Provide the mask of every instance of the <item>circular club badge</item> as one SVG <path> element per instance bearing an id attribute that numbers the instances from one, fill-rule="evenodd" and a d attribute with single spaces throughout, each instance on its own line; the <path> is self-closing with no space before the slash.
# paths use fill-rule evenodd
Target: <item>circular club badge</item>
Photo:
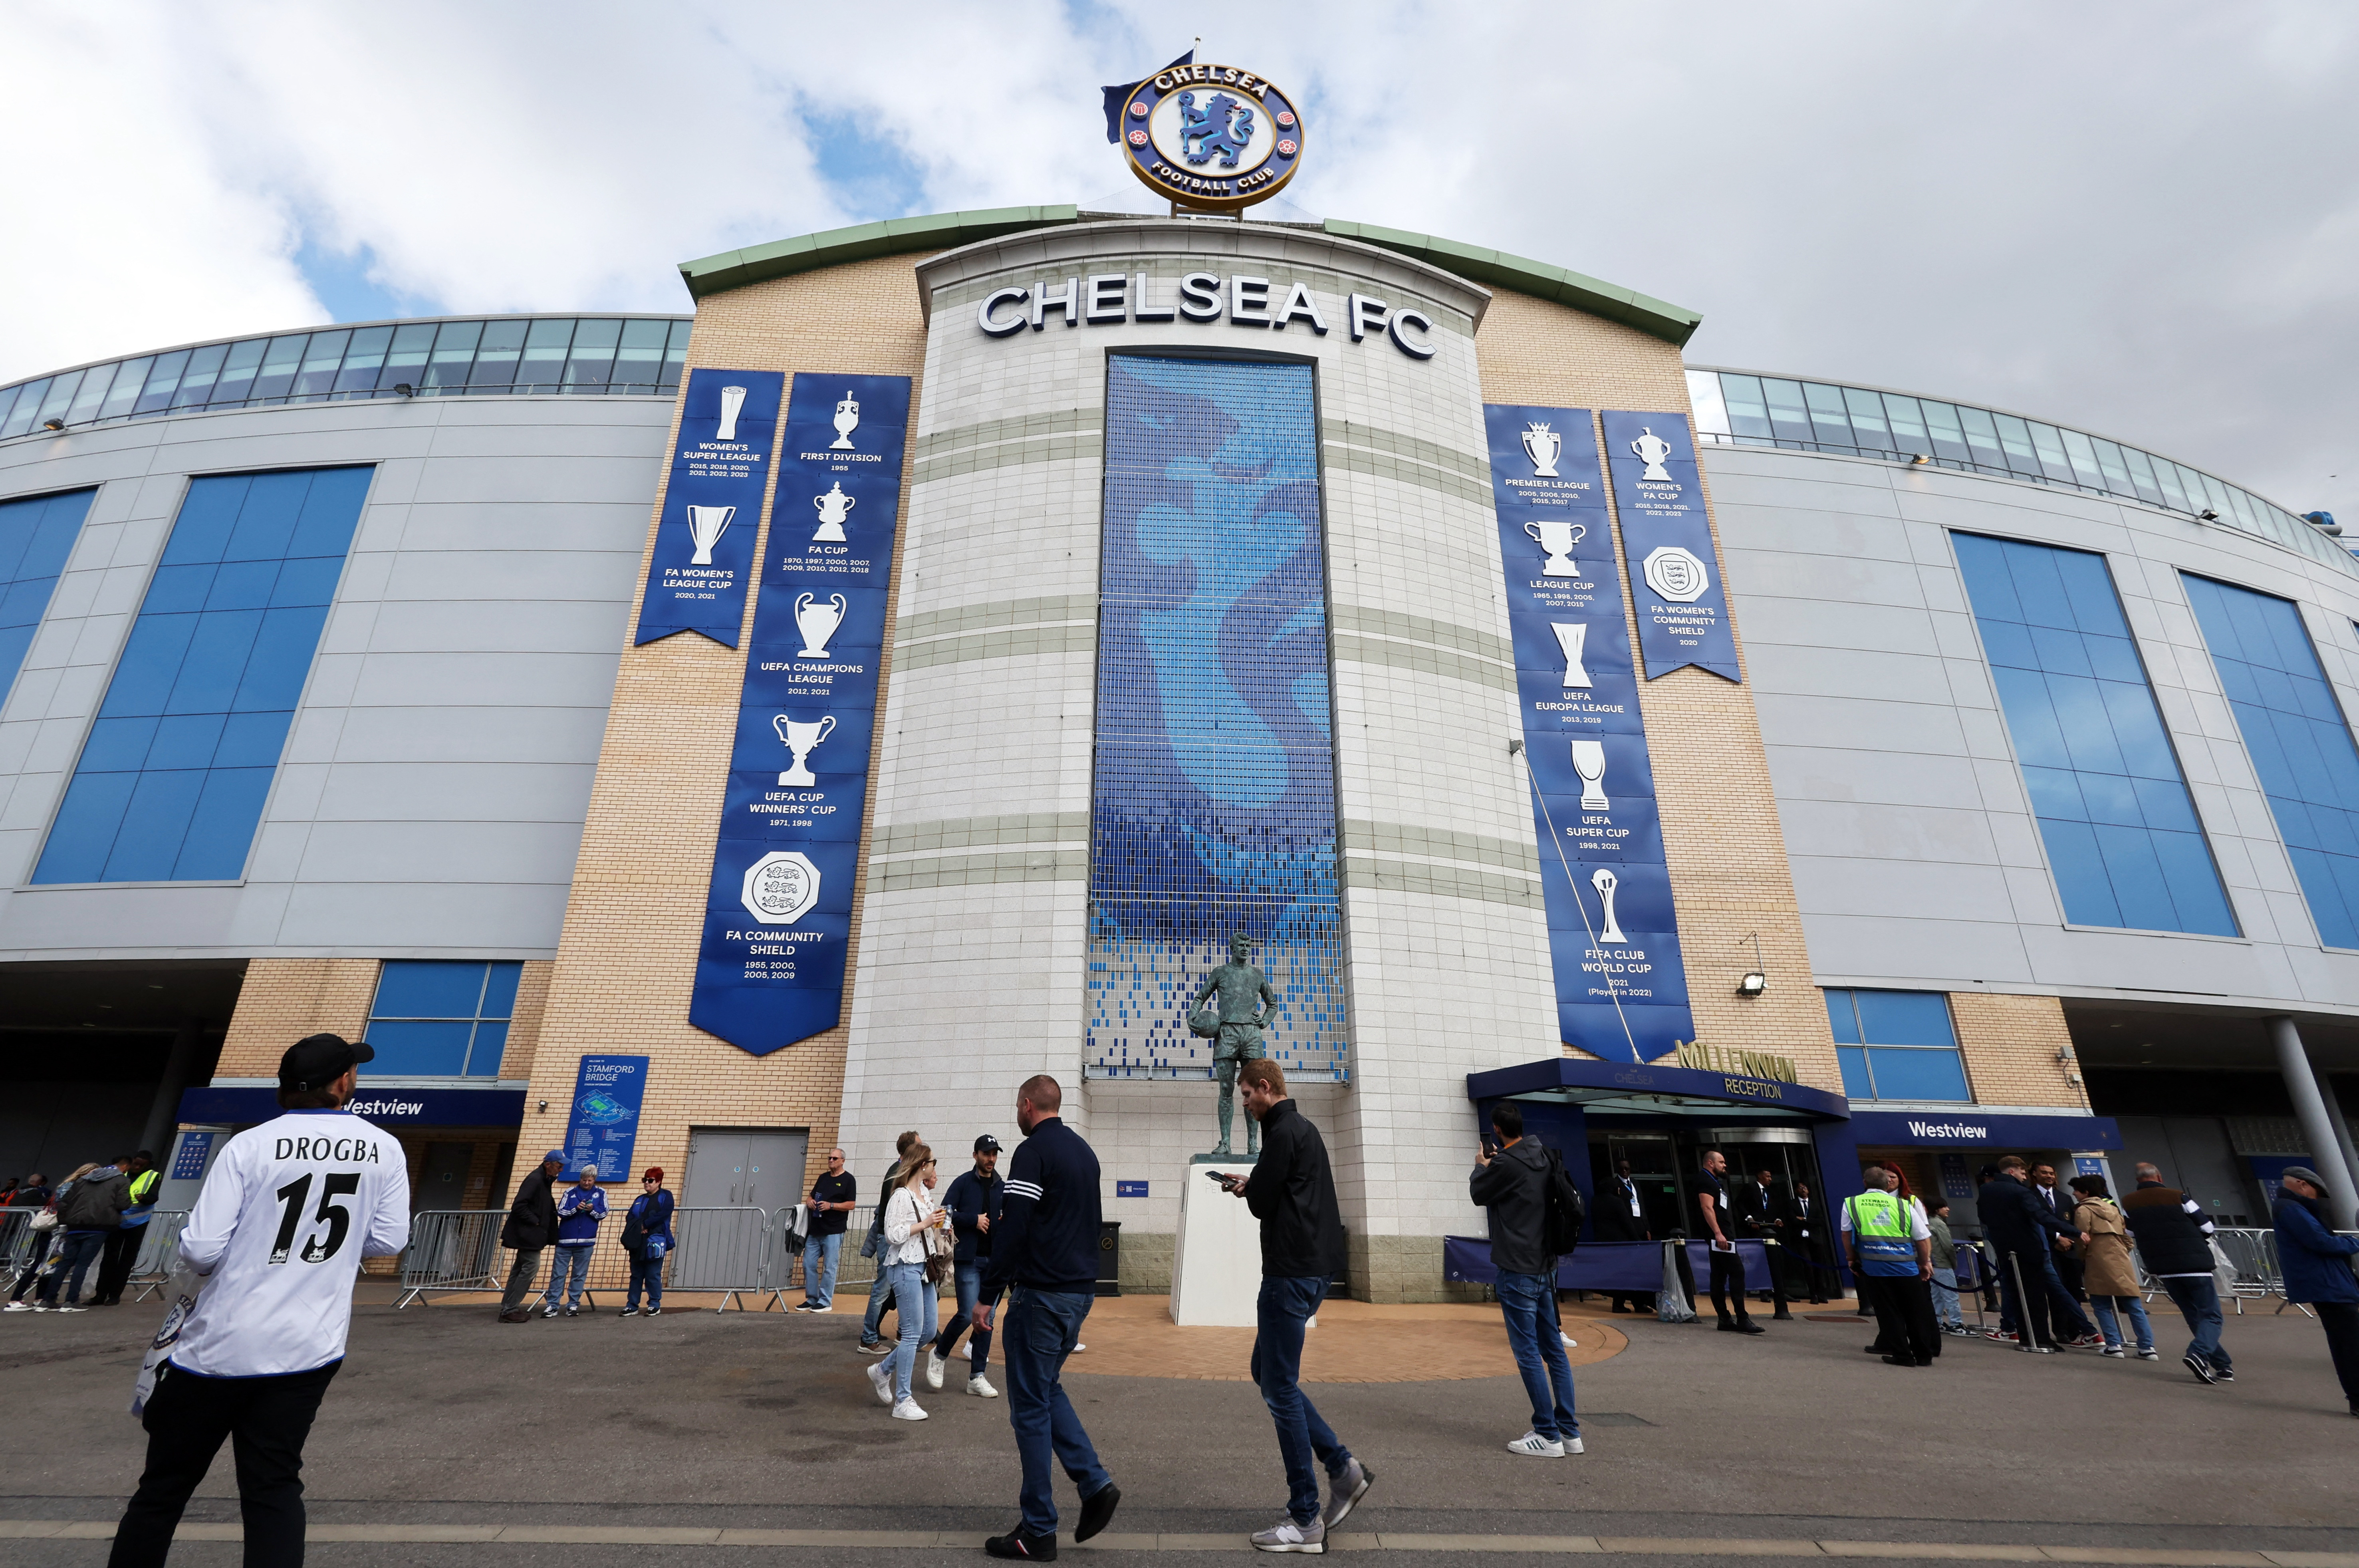
<path id="1" fill-rule="evenodd" d="M 1198 63 L 1167 70 L 1133 90 L 1123 116 L 1123 145 L 1131 169 L 1151 191 L 1188 207 L 1222 212 L 1236 212 L 1276 194 L 1297 171 L 1302 148 L 1301 118 L 1291 99 L 1269 82 L 1236 67 Z"/>

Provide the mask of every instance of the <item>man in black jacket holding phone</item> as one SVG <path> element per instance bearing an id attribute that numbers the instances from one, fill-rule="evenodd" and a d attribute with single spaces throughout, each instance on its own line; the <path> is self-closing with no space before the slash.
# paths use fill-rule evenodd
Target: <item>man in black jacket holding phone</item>
<path id="1" fill-rule="evenodd" d="M 1556 1292 L 1557 1258 L 1548 1245 L 1548 1193 L 1554 1176 L 1549 1149 L 1537 1138 L 1525 1137 L 1521 1109 L 1510 1099 L 1494 1105 L 1490 1117 L 1498 1143 L 1485 1139 L 1470 1179 L 1470 1200 L 1487 1210 L 1491 1257 L 1498 1274 L 1494 1288 L 1500 1302 L 1511 1347 L 1533 1406 L 1532 1426 L 1524 1436 L 1506 1445 L 1518 1456 L 1558 1457 L 1584 1452 L 1574 1411 L 1574 1388 L 1562 1337 Z"/>

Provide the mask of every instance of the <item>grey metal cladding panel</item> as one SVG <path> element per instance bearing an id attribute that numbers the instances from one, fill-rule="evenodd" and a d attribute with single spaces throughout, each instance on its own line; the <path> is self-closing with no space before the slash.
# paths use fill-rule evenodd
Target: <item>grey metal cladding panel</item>
<path id="1" fill-rule="evenodd" d="M 1908 524 L 1893 517 L 1781 506 L 1732 506 L 1714 491 L 1714 509 L 1724 550 L 1907 561 L 1912 559 Z"/>
<path id="2" fill-rule="evenodd" d="M 546 458 L 527 453 L 503 457 L 438 458 L 427 464 L 413 501 L 423 504 L 464 501 L 561 504 L 610 501 L 630 495 L 633 485 L 651 502 L 659 471 L 652 460 L 640 455 Z"/>
<path id="3" fill-rule="evenodd" d="M 580 822 L 321 822 L 311 827 L 299 879 L 305 885 L 371 883 L 538 884 L 570 885 L 582 832 Z"/>
<path id="4" fill-rule="evenodd" d="M 652 492 L 596 501 L 578 501 L 558 506 L 469 501 L 406 505 L 397 547 L 402 551 L 549 550 L 628 555 L 635 585 L 637 559 L 645 547 L 652 504 Z"/>
<path id="5" fill-rule="evenodd" d="M 607 716 L 603 706 L 567 707 L 530 706 L 451 708 L 397 707 L 343 709 L 341 734 L 333 754 L 336 763 L 445 762 L 498 762 L 596 765 Z"/>
<path id="6" fill-rule="evenodd" d="M 605 653 L 450 653 L 373 654 L 365 657 L 351 702 L 351 706 L 506 707 L 527 702 L 562 707 L 593 707 L 603 713 L 610 702 L 621 656 L 619 648 Z"/>
<path id="7" fill-rule="evenodd" d="M 1824 800 L 1922 806 L 1948 810 L 1978 811 L 1986 809 L 1974 763 L 1969 758 L 1887 750 L 1881 747 L 1844 748 L 1773 745 L 1766 748 L 1774 789 L 1783 811 L 1787 801 Z"/>
<path id="8" fill-rule="evenodd" d="M 18 891 L 0 903 L 0 951 L 30 950 L 208 947 L 219 945 L 233 925 L 245 890 L 234 887 L 80 887 Z"/>
<path id="9" fill-rule="evenodd" d="M 1901 508 L 1887 470 L 1880 466 L 1803 461 L 1734 468 L 1722 461 L 1720 448 L 1704 448 L 1715 513 L 1721 506 L 1795 507 L 1897 517 Z"/>
<path id="10" fill-rule="evenodd" d="M 639 552 L 595 551 L 579 550 L 428 551 L 405 549 L 399 552 L 380 598 L 387 600 L 454 601 L 483 600 L 627 602 L 636 575 Z"/>
<path id="11" fill-rule="evenodd" d="M 1890 702 L 1919 702 L 1949 707 L 1955 699 L 1941 659 L 1887 651 L 1869 658 L 1854 649 L 1774 644 L 1765 648 L 1748 648 L 1756 693 L 1810 694 Z"/>
<path id="12" fill-rule="evenodd" d="M 436 430 L 429 452 L 437 463 L 456 459 L 528 457 L 538 459 L 623 458 L 645 464 L 646 487 L 651 499 L 671 412 L 669 399 L 655 412 L 656 418 L 579 423 L 544 418 L 511 424 L 492 424 L 473 420 L 445 423 Z"/>
<path id="13" fill-rule="evenodd" d="M 596 602 L 478 601 L 462 603 L 429 601 L 385 603 L 378 607 L 365 647 L 369 653 L 496 652 L 535 652 L 611 653 L 620 646 L 629 609 L 627 603 Z"/>
<path id="14" fill-rule="evenodd" d="M 1853 980 L 1883 979 L 1910 982 L 1951 982 L 1934 988 L 1968 990 L 1974 984 L 2024 984 L 2033 976 L 2023 945 L 2027 932 L 2011 922 L 1978 921 L 1931 917 L 1862 917 L 1820 913 L 1804 915 L 1804 927 L 1813 971 L 1819 977 Z"/>
<path id="15" fill-rule="evenodd" d="M 499 953 L 522 957 L 555 952 L 569 889 L 565 884 L 440 886 L 431 881 L 352 886 L 301 885 L 293 888 L 282 924 L 281 946 L 304 949 L 334 948 L 363 953 L 410 952 Z"/>
<path id="16" fill-rule="evenodd" d="M 1740 604 L 1756 597 L 1774 596 L 1852 604 L 1922 607 L 1926 601 L 1914 563 L 1812 554 L 1794 554 L 1731 549 L 1727 550 L 1729 578 L 1745 585 L 1736 596 Z"/>
<path id="17" fill-rule="evenodd" d="M 475 761 L 444 762 L 402 762 L 369 764 L 342 762 L 331 767 L 321 799 L 310 815 L 314 822 L 526 822 L 568 824 L 577 834 L 585 815 L 595 763 L 538 764 Z"/>
<path id="18" fill-rule="evenodd" d="M 1946 704 L 1877 702 L 1844 697 L 1756 692 L 1755 702 L 1765 741 L 1769 745 L 1924 753 L 1944 756 L 1966 756 L 1966 739 L 1959 713 Z"/>
<path id="19" fill-rule="evenodd" d="M 2011 923 L 2017 918 L 2003 868 L 1992 866 L 1875 860 L 1863 849 L 1856 857 L 1790 854 L 1799 905 L 1806 915 L 1817 913 L 1914 919 L 1932 910 L 1951 919 Z"/>
<path id="20" fill-rule="evenodd" d="M 2277 944 L 2194 938 L 2171 934 L 2084 930 L 2027 932 L 2035 981 L 2044 985 L 2231 996 L 2272 996 L 2290 994 L 2290 979 Z"/>
<path id="21" fill-rule="evenodd" d="M 1942 652 L 1931 614 L 1919 608 L 1883 604 L 1840 604 L 1816 600 L 1754 595 L 1739 593 L 1735 596 L 1748 656 L 1757 662 L 1765 645 L 1930 656 Z"/>
<path id="22" fill-rule="evenodd" d="M 1974 866 L 1995 866 L 2000 862 L 1985 814 L 1978 809 L 1945 809 L 1915 805 L 1815 800 L 1780 800 L 1779 816 L 1789 855 L 1831 857 L 1865 855 L 1886 860 Z"/>

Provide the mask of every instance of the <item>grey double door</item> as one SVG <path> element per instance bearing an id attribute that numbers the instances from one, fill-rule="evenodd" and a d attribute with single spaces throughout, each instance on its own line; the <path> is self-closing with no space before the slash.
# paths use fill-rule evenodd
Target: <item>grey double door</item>
<path id="1" fill-rule="evenodd" d="M 691 1128 L 687 1170 L 681 1191 L 682 1214 L 676 1227 L 679 1246 L 668 1279 L 672 1289 L 751 1289 L 766 1258 L 766 1237 L 756 1215 L 742 1213 L 700 1213 L 696 1211 L 776 1210 L 799 1202 L 809 1137 L 804 1129 L 699 1127 Z"/>

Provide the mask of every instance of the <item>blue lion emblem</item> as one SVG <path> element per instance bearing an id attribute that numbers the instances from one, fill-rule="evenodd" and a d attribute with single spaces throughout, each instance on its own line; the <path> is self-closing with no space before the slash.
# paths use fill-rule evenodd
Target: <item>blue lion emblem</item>
<path id="1" fill-rule="evenodd" d="M 1197 107 L 1195 93 L 1180 93 L 1182 149 L 1187 163 L 1202 166 L 1218 152 L 1223 168 L 1235 169 L 1256 127 L 1252 107 L 1223 93 L 1212 93 L 1201 110 Z"/>

